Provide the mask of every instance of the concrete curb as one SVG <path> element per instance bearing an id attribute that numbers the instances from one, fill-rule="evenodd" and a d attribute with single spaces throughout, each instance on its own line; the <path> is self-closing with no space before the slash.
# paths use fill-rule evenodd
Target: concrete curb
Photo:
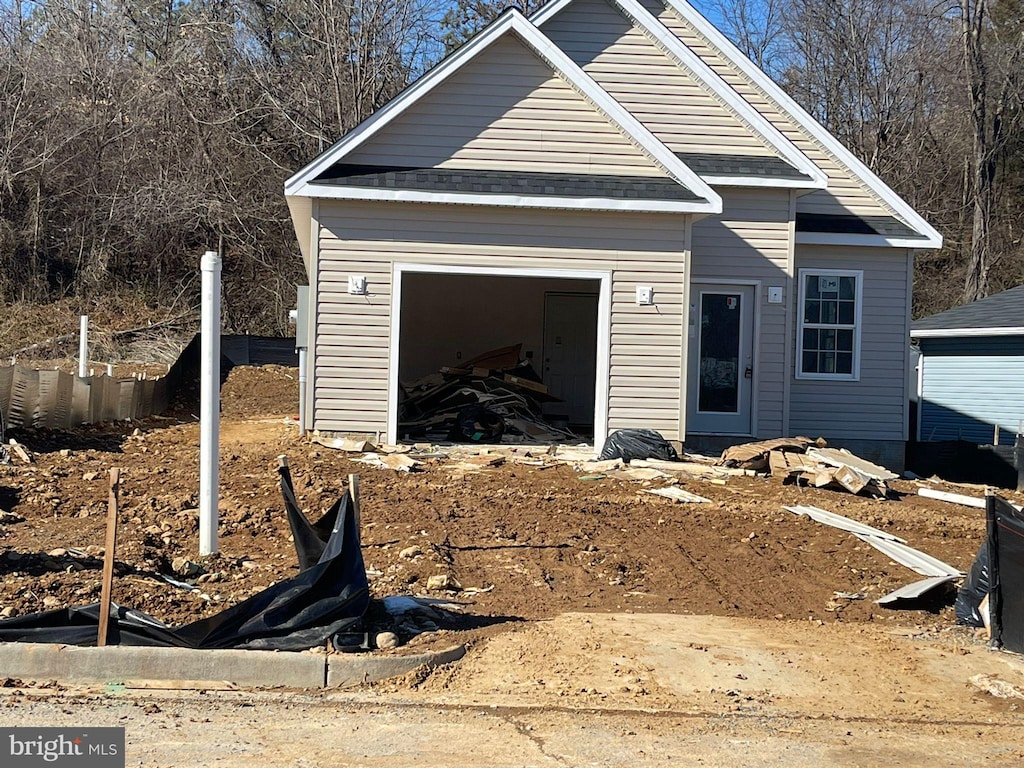
<path id="1" fill-rule="evenodd" d="M 331 688 L 351 686 L 404 675 L 422 666 L 430 668 L 456 661 L 464 657 L 466 650 L 465 645 L 457 645 L 442 651 L 404 656 L 381 657 L 377 658 L 357 655 L 335 654 L 328 657 L 326 687 Z"/>
<path id="2" fill-rule="evenodd" d="M 0 675 L 31 680 L 54 680 L 65 683 L 122 683 L 128 680 L 209 682 L 244 687 L 276 687 L 317 688 L 345 686 L 400 676 L 420 666 L 432 667 L 458 660 L 466 654 L 465 646 L 461 645 L 438 652 L 402 656 L 380 657 L 357 655 L 231 650 L 201 650 L 131 646 L 83 647 L 52 644 L 17 643 L 0 643 Z"/>

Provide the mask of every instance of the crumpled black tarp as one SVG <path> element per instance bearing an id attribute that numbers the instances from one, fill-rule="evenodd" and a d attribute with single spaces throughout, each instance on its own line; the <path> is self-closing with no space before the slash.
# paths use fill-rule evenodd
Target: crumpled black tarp
<path id="1" fill-rule="evenodd" d="M 972 565 L 967 577 L 960 588 L 955 601 L 954 608 L 957 624 L 975 627 L 983 627 L 984 623 L 980 610 L 980 604 L 988 594 L 990 587 L 988 548 L 988 542 L 982 544 Z"/>
<path id="2" fill-rule="evenodd" d="M 316 524 L 310 524 L 296 504 L 287 467 L 281 470 L 283 494 L 300 564 L 300 574 L 271 586 L 244 601 L 213 616 L 174 629 L 141 612 L 115 605 L 112 610 L 107 643 L 126 645 L 173 646 L 201 649 L 230 649 L 302 650 L 324 644 L 334 634 L 355 629 L 360 623 L 369 603 L 368 584 L 350 497 L 348 491 Z M 38 642 L 90 646 L 96 643 L 100 603 L 85 606 L 49 611 L 0 621 L 0 642 Z"/>
<path id="3" fill-rule="evenodd" d="M 657 432 L 649 429 L 624 429 L 613 432 L 606 440 L 598 460 L 606 460 L 619 458 L 626 462 L 635 459 L 659 459 L 669 461 L 678 461 L 679 457 L 674 447 Z"/>

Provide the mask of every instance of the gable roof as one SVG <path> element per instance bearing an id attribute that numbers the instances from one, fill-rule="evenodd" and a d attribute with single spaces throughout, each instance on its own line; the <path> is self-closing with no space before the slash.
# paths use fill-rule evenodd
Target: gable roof
<path id="1" fill-rule="evenodd" d="M 722 200 L 714 191 L 537 29 L 517 9 L 509 9 L 477 36 L 434 68 L 287 181 L 284 189 L 288 197 L 320 197 L 517 206 L 709 213 L 722 212 Z M 577 197 L 541 192 L 552 186 L 528 182 L 521 173 L 488 187 L 509 190 L 497 193 L 463 189 L 448 176 L 441 188 L 397 188 L 397 176 L 373 181 L 362 178 L 359 184 L 349 184 L 345 178 L 366 174 L 346 174 L 337 170 L 346 156 L 368 141 L 419 100 L 439 87 L 497 41 L 507 34 L 513 35 L 564 80 L 677 186 L 684 188 L 688 194 L 674 193 L 666 198 L 653 198 L 654 187 L 648 186 L 646 195 L 597 196 Z M 559 188 L 571 192 L 571 185 L 561 182 Z M 403 176 L 402 181 L 415 181 L 415 177 Z M 401 169 L 382 170 L 385 175 Z"/>
<path id="2" fill-rule="evenodd" d="M 916 233 L 917 237 L 909 239 L 872 235 L 845 235 L 848 244 L 876 244 L 915 248 L 941 248 L 943 238 L 930 224 L 805 110 L 743 53 L 719 30 L 685 0 L 659 0 L 691 26 L 737 69 L 741 72 L 766 96 L 773 101 L 808 135 L 860 180 Z M 844 236 L 837 238 L 828 233 L 819 236 L 815 233 L 799 233 L 797 242 L 839 244 Z M 572 0 L 555 0 L 560 3 Z M 673 32 L 665 30 L 674 37 Z"/>
<path id="3" fill-rule="evenodd" d="M 784 160 L 800 173 L 794 176 L 771 176 L 772 181 L 766 181 L 764 176 L 756 174 L 721 173 L 711 167 L 701 174 L 708 182 L 723 185 L 770 186 L 789 186 L 811 189 L 824 189 L 827 185 L 827 176 L 798 148 L 703 61 L 636 0 L 606 0 L 616 8 L 682 70 L 689 73 L 700 82 L 745 125 Z M 552 0 L 531 16 L 531 21 L 539 28 L 570 5 L 575 0 Z M 784 177 L 788 183 L 778 183 Z"/>
<path id="4" fill-rule="evenodd" d="M 920 319 L 912 324 L 911 336 L 915 338 L 977 336 L 1024 335 L 1022 320 L 1024 316 L 1024 285 L 1022 285 L 968 304 Z"/>

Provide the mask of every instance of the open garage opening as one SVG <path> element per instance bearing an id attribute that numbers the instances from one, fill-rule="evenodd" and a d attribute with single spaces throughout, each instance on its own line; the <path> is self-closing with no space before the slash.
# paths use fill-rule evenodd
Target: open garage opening
<path id="1" fill-rule="evenodd" d="M 400 274 L 400 320 L 398 330 L 398 371 L 397 434 L 402 440 L 445 440 L 477 442 L 549 442 L 594 438 L 598 402 L 600 302 L 602 280 L 595 278 L 528 275 L 461 274 L 412 271 Z M 500 437 L 487 429 L 488 413 L 467 430 L 466 410 L 479 404 L 503 416 Z M 492 351 L 504 352 L 479 360 Z M 457 424 L 461 412 L 463 429 Z"/>

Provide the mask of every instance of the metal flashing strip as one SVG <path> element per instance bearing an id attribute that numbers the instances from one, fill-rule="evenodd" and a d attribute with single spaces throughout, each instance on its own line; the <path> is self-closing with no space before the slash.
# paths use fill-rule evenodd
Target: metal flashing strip
<path id="1" fill-rule="evenodd" d="M 817 522 L 849 532 L 859 536 L 872 537 L 905 544 L 905 540 L 893 535 L 843 516 L 810 506 L 786 506 L 785 509 L 799 515 L 809 517 Z"/>
<path id="2" fill-rule="evenodd" d="M 896 603 L 901 600 L 916 600 L 938 587 L 956 580 L 961 576 L 952 574 L 932 577 L 906 585 L 876 600 L 876 604 L 883 605 L 888 605 Z"/>
<path id="3" fill-rule="evenodd" d="M 902 543 L 888 539 L 882 539 L 871 535 L 855 534 L 859 538 L 885 554 L 894 561 L 903 565 L 926 577 L 932 577 L 947 576 L 953 578 L 958 578 L 964 575 L 961 571 L 933 557 Z"/>

